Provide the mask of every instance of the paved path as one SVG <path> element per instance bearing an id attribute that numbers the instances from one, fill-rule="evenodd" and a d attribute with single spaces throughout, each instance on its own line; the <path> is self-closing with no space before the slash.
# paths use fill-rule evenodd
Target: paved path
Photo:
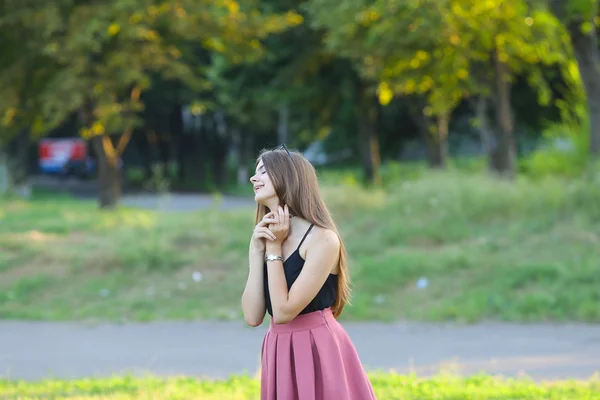
<path id="1" fill-rule="evenodd" d="M 221 210 L 238 209 L 247 209 L 250 216 L 254 212 L 255 204 L 253 198 L 244 197 L 222 196 L 218 197 L 207 194 L 169 194 L 163 197 L 152 194 L 141 194 L 137 195 L 126 195 L 120 201 L 121 204 L 133 207 L 145 209 L 159 209 L 165 211 L 195 211 L 214 207 Z"/>
<path id="2" fill-rule="evenodd" d="M 248 328 L 241 323 L 215 322 L 166 322 L 142 324 L 88 326 L 74 323 L 5 322 L 0 322 L 0 376 L 30 380 L 51 376 L 65 378 L 92 376 L 104 376 L 118 373 L 174 375 L 183 374 L 196 376 L 221 377 L 241 373 L 255 374 L 258 366 L 260 346 L 266 327 Z M 344 323 L 345 327 L 353 340 L 367 369 L 393 369 L 401 373 L 415 372 L 423 377 L 435 373 L 442 367 L 452 367 L 459 373 L 472 374 L 482 371 L 516 377 L 522 372 L 536 379 L 586 378 L 600 370 L 600 326 L 572 325 L 516 325 L 489 323 L 470 326 L 459 326 L 424 324 L 366 324 Z"/>
<path id="3" fill-rule="evenodd" d="M 158 196 L 153 193 L 125 193 L 121 198 L 119 202 L 124 205 L 146 209 L 160 209 L 166 211 L 192 211 L 215 207 L 219 209 L 234 209 L 243 208 L 248 209 L 251 214 L 255 206 L 252 194 L 251 186 L 249 184 L 248 189 L 248 196 L 244 197 L 228 196 L 215 196 L 210 194 L 188 193 L 170 193 L 165 196 Z M 95 199 L 97 195 L 98 186 L 95 181 L 83 181 L 75 179 L 58 179 L 53 177 L 43 176 L 31 177 L 31 183 L 36 187 L 51 191 L 62 193 L 67 193 L 79 198 L 90 199 Z"/>

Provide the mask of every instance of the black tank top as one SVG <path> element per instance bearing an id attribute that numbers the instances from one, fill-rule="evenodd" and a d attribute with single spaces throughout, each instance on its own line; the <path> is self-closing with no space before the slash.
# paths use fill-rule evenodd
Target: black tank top
<path id="1" fill-rule="evenodd" d="M 336 300 L 337 292 L 337 287 L 338 275 L 330 273 L 322 287 L 315 297 L 299 314 L 304 314 L 325 309 L 332 306 Z M 301 241 L 296 250 L 284 261 L 283 266 L 288 288 L 289 291 L 292 285 L 298 277 L 304 265 L 305 261 L 300 255 L 299 249 L 314 225 L 311 224 Z M 268 283 L 268 273 L 267 264 L 265 261 L 264 266 L 264 292 L 267 311 L 271 316 L 273 315 Z"/>

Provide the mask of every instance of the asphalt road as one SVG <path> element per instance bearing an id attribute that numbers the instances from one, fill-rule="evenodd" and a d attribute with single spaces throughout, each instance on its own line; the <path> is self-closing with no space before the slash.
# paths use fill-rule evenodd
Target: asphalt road
<path id="1" fill-rule="evenodd" d="M 250 328 L 239 322 L 165 322 L 138 324 L 89 326 L 75 323 L 20 322 L 2 321 L 0 325 L 0 375 L 12 379 L 36 380 L 47 377 L 69 378 L 99 376 L 127 373 L 138 375 L 149 373 L 161 375 L 186 375 L 219 378 L 234 374 L 257 374 L 261 343 L 266 327 Z M 400 373 L 414 372 L 422 376 L 428 376 L 444 369 L 467 375 L 485 372 L 510 376 L 525 374 L 537 380 L 576 378 L 588 378 L 600 369 L 600 326 L 574 325 L 522 325 L 491 323 L 463 326 L 406 323 L 394 324 L 370 323 L 344 323 L 356 346 L 367 370 L 394 370 Z"/>
<path id="2" fill-rule="evenodd" d="M 210 194 L 188 193 L 170 193 L 164 196 L 159 196 L 153 193 L 133 193 L 125 192 L 118 203 L 128 206 L 149 209 L 158 209 L 162 211 L 193 211 L 209 208 L 228 209 L 245 208 L 251 212 L 255 205 L 250 185 L 248 189 L 249 197 L 221 196 L 217 197 Z M 31 177 L 32 186 L 54 192 L 69 194 L 77 198 L 90 200 L 96 198 L 98 189 L 96 181 L 85 181 L 74 179 L 60 179 L 44 176 Z"/>

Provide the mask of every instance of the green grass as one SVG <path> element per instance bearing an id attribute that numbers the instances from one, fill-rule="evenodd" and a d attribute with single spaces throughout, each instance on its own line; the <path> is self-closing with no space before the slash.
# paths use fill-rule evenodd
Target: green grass
<path id="1" fill-rule="evenodd" d="M 593 175 L 578 180 L 552 179 L 500 181 L 475 173 L 429 173 L 388 169 L 385 190 L 362 189 L 352 174 L 337 173 L 341 185 L 333 187 L 331 175 L 324 179 L 324 192 L 350 253 L 354 298 L 341 318 L 347 320 L 391 320 L 395 319 L 475 321 L 485 319 L 520 321 L 565 320 L 600 321 L 600 179 Z M 0 317 L 57 320 L 138 320 L 216 318 L 224 319 L 241 318 L 239 302 L 247 274 L 247 248 L 254 218 L 254 208 L 226 212 L 214 210 L 192 213 L 162 213 L 122 208 L 114 212 L 98 211 L 95 203 L 43 196 L 30 201 L 0 201 Z M 420 277 L 429 280 L 426 288 L 417 287 Z M 191 278 L 196 271 L 203 275 L 198 283 Z"/>
<path id="2" fill-rule="evenodd" d="M 128 376 L 98 379 L 62 380 L 45 380 L 36 382 L 0 381 L 0 397 L 4 399 L 64 399 L 81 400 L 102 399 L 106 400 L 157 399 L 181 400 L 188 399 L 217 400 L 254 400 L 260 398 L 260 385 L 258 380 L 248 377 L 234 377 L 220 381 L 201 380 L 190 377 L 158 378 L 153 376 L 138 378 Z M 436 377 L 425 379 L 412 376 L 379 373 L 370 375 L 375 393 L 379 400 L 426 400 L 430 399 L 443 400 L 457 400 L 461 399 L 478 400 L 524 400 L 528 399 L 585 400 L 600 399 L 600 384 L 599 380 L 537 383 L 527 379 L 500 379 L 482 375 L 468 378 L 441 375 Z"/>

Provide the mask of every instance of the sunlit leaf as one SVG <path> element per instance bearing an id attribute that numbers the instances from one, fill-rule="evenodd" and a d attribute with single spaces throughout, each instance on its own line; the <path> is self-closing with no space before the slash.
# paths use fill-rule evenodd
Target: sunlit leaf
<path id="1" fill-rule="evenodd" d="M 120 28 L 119 24 L 115 23 L 113 23 L 108 27 L 107 31 L 110 37 L 111 36 L 115 36 L 120 32 Z"/>
<path id="2" fill-rule="evenodd" d="M 378 96 L 380 104 L 385 105 L 389 104 L 393 98 L 393 92 L 389 86 L 388 82 L 383 82 L 379 84 L 378 91 Z"/>

